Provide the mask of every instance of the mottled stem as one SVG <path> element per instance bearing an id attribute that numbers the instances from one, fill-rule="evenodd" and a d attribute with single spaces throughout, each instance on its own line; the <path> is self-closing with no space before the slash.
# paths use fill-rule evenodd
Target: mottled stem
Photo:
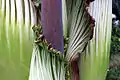
<path id="1" fill-rule="evenodd" d="M 78 63 L 78 59 L 77 59 L 71 62 L 71 80 L 80 80 L 79 72 Z"/>

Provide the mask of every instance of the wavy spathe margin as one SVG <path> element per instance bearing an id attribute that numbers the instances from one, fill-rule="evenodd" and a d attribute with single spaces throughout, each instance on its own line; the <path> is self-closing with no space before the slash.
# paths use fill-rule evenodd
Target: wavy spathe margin
<path id="1" fill-rule="evenodd" d="M 94 33 L 95 22 L 95 19 L 92 17 L 88 11 L 88 10 L 90 6 L 89 6 L 91 2 L 95 1 L 93 0 L 86 0 L 85 3 L 86 8 L 85 9 L 88 13 L 88 14 L 90 17 L 91 26 L 92 30 L 92 33 L 90 37 L 90 41 L 93 37 Z"/>
<path id="2" fill-rule="evenodd" d="M 91 15 L 90 15 L 88 11 L 89 5 L 91 1 L 87 0 L 88 1 L 84 0 L 66 0 L 67 14 L 68 25 L 67 29 L 69 30 L 63 30 L 66 31 L 70 31 L 66 33 L 68 33 L 67 36 L 69 40 L 68 42 L 68 46 L 66 55 L 66 59 L 71 63 L 69 63 L 71 70 L 71 79 L 74 80 L 80 80 L 79 71 L 78 64 L 79 66 L 78 59 L 80 54 L 83 53 L 83 52 L 86 48 L 88 41 L 92 39 L 94 31 L 95 21 Z M 66 36 L 65 37 L 67 40 Z M 66 29 L 65 27 L 64 29 Z"/>
<path id="3" fill-rule="evenodd" d="M 81 54 L 80 59 L 79 66 L 80 72 L 80 76 L 81 80 L 105 80 L 106 74 L 108 70 L 107 68 L 108 68 L 109 59 L 110 47 L 111 36 L 112 20 L 112 0 L 95 0 L 94 2 L 90 4 L 90 6 L 89 10 L 90 14 L 94 17 L 96 22 L 95 21 L 95 25 L 96 23 L 94 33 L 95 34 L 88 44 L 88 45 L 85 51 L 85 54 Z"/>
<path id="4" fill-rule="evenodd" d="M 68 43 L 69 41 L 66 57 L 69 62 L 70 61 L 75 60 L 73 59 L 78 58 L 75 56 L 79 56 L 78 53 L 82 53 L 85 49 L 89 40 L 92 39 L 93 35 L 94 28 L 95 24 L 95 20 L 93 18 L 89 13 L 88 11 L 89 3 L 90 3 L 89 1 L 81 0 L 74 0 L 70 1 L 72 2 L 71 6 L 69 3 L 68 5 L 69 1 L 67 1 L 68 3 L 67 2 L 68 6 L 66 6 L 71 8 L 70 12 L 69 10 L 67 10 L 68 12 L 68 27 L 69 25 L 68 30 L 69 28 L 68 32 L 69 30 L 68 35 L 69 40 Z M 67 9 L 69 9 L 68 7 Z"/>

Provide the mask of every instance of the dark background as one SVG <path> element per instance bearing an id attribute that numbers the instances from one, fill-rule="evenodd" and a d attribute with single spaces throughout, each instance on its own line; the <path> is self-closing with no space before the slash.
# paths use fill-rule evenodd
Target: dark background
<path id="1" fill-rule="evenodd" d="M 111 46 L 110 61 L 109 70 L 108 71 L 106 80 L 120 80 L 120 23 L 117 24 L 112 24 L 112 31 Z M 117 16 L 116 17 L 114 20 L 112 18 L 113 22 L 114 23 L 116 23 L 114 22 L 119 20 L 120 22 L 120 0 L 113 0 L 112 3 L 112 13 Z"/>

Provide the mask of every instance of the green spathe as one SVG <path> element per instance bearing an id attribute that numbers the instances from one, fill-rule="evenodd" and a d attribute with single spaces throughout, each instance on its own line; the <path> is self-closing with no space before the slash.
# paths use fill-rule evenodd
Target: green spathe
<path id="1" fill-rule="evenodd" d="M 26 80 L 28 79 L 29 71 L 30 62 L 32 50 L 32 41 L 33 43 L 32 36 L 32 31 L 31 26 L 34 22 L 33 21 L 33 16 L 34 18 L 33 14 L 32 16 L 33 12 L 31 7 L 31 3 L 27 0 L 19 0 L 0 0 L 0 1 L 2 4 L 0 6 L 1 7 L 0 12 L 1 15 L 0 16 L 0 50 L 0 79 L 3 80 Z M 23 7 L 23 2 L 24 4 L 24 6 Z"/>
<path id="2" fill-rule="evenodd" d="M 105 80 L 109 65 L 109 61 L 110 47 L 111 36 L 112 20 L 112 0 L 96 0 L 90 5 L 90 9 L 89 10 L 92 15 L 93 16 L 95 17 L 96 25 L 95 24 L 94 36 L 93 38 L 89 43 L 87 47 L 85 53 L 84 51 L 80 58 L 80 62 L 79 66 L 80 70 L 80 76 L 81 80 Z"/>

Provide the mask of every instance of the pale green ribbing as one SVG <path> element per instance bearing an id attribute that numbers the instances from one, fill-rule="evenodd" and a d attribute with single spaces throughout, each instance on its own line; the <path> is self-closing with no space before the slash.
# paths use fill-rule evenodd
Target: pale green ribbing
<path id="1" fill-rule="evenodd" d="M 88 13 L 85 8 L 86 8 L 85 5 L 85 1 L 83 0 L 71 0 L 69 1 L 65 0 L 67 1 L 66 5 L 67 3 L 68 19 L 68 32 L 69 30 L 68 35 L 69 40 L 68 47 L 66 57 L 68 61 L 72 60 L 77 54 L 82 52 L 84 49 L 87 43 L 90 39 L 91 31 L 92 31 L 91 28 L 92 27 L 90 21 L 90 17 Z"/>
<path id="2" fill-rule="evenodd" d="M 96 0 L 90 5 L 90 9 L 89 10 L 92 15 L 93 16 L 94 16 L 96 22 L 95 26 L 94 35 L 93 39 L 90 41 L 85 52 L 83 53 L 85 54 L 81 54 L 79 67 L 80 69 L 80 80 L 105 80 L 106 74 L 108 69 L 109 59 L 110 47 L 111 35 L 112 19 L 112 0 Z"/>
<path id="3" fill-rule="evenodd" d="M 66 70 L 64 64 L 64 62 L 58 58 L 60 57 L 53 54 L 54 53 L 47 52 L 49 51 L 44 48 L 46 47 L 43 47 L 44 45 L 42 47 L 40 46 L 34 45 L 32 56 L 30 70 L 29 80 L 65 80 L 65 74 Z"/>
<path id="4" fill-rule="evenodd" d="M 26 80 L 28 79 L 29 71 L 30 61 L 32 50 L 32 34 L 31 25 L 36 24 L 34 23 L 33 22 L 34 16 L 32 15 L 33 13 L 31 5 L 30 0 L 0 0 L 2 4 L 1 6 L 0 4 L 0 23 L 1 21 L 0 28 L 0 75 L 1 73 L 0 78 L 2 80 Z"/>
<path id="5" fill-rule="evenodd" d="M 65 39 L 67 36 L 68 38 L 67 34 L 68 36 L 68 23 L 67 16 L 67 12 L 66 8 L 67 10 L 66 5 L 66 0 L 62 0 L 62 17 L 63 21 L 62 19 L 63 25 L 63 31 Z"/>
<path id="6" fill-rule="evenodd" d="M 34 26 L 33 31 L 34 29 L 35 35 L 35 44 L 34 44 L 32 56 L 30 68 L 29 80 L 65 80 L 65 74 L 66 70 L 65 63 L 66 63 L 64 59 L 64 55 L 60 52 L 51 47 L 52 48 L 48 49 L 49 47 L 49 45 L 47 41 L 46 40 L 45 38 L 43 41 L 41 36 L 41 39 L 40 37 L 36 37 L 36 33 L 42 36 L 42 33 L 41 35 L 41 31 L 40 27 Z"/>

